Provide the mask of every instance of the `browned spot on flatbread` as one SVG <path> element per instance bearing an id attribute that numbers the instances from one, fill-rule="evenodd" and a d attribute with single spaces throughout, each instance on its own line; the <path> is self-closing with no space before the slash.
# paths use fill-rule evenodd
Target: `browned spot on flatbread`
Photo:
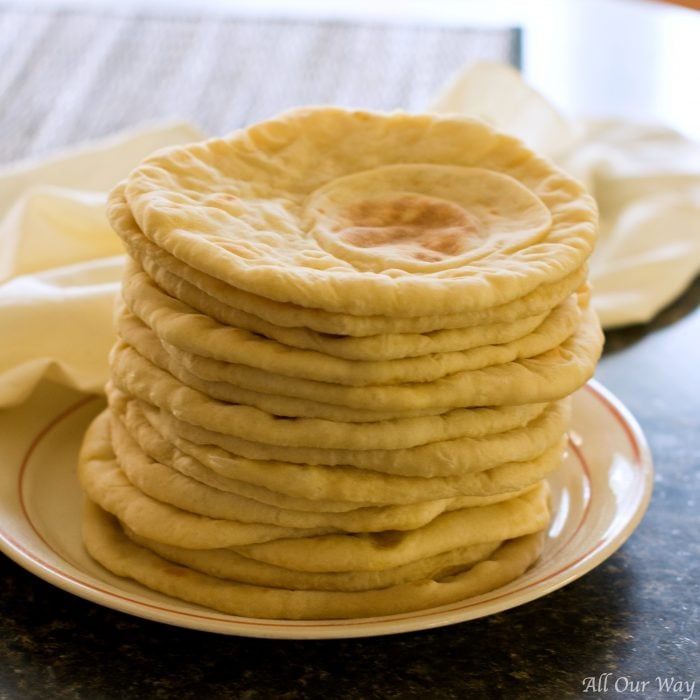
<path id="1" fill-rule="evenodd" d="M 365 200 L 348 206 L 342 214 L 348 225 L 338 231 L 339 237 L 347 243 L 360 248 L 393 248 L 404 255 L 424 262 L 433 262 L 460 255 L 468 249 L 470 240 L 480 235 L 479 220 L 454 203 L 422 196 L 405 195 L 387 200 Z"/>

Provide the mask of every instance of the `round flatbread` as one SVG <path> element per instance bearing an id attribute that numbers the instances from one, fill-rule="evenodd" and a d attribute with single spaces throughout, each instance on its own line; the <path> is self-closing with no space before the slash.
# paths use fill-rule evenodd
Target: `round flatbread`
<path id="1" fill-rule="evenodd" d="M 318 429 L 323 433 L 318 437 L 302 437 L 302 444 L 313 444 L 319 446 L 327 438 L 334 443 L 327 446 L 347 447 L 361 443 L 365 449 L 394 449 L 461 437 L 479 437 L 524 426 L 541 414 L 547 404 L 539 403 L 498 407 L 456 408 L 438 415 L 400 418 L 361 422 L 333 420 L 285 421 L 274 420 L 275 434 L 269 442 L 280 444 L 291 444 L 284 433 Z M 150 373 L 150 367 L 139 358 L 145 359 L 159 369 L 208 397 L 232 404 L 223 396 L 226 386 L 223 381 L 207 382 L 193 378 L 191 383 L 183 381 L 188 375 L 182 372 L 176 361 L 165 353 L 154 335 L 142 326 L 136 325 L 127 329 L 120 323 L 120 333 L 130 345 L 118 346 L 114 355 L 124 353 L 133 373 Z M 238 405 L 229 410 L 230 416 L 238 415 L 239 433 L 234 427 L 231 432 L 239 436 L 264 441 L 267 437 L 262 423 L 277 415 Z M 257 437 L 245 431 L 244 423 L 257 421 Z M 153 381 L 167 380 L 157 373 L 151 373 Z M 220 402 L 212 402 L 212 411 L 216 412 Z M 168 380 L 174 389 L 175 382 Z"/>
<path id="2" fill-rule="evenodd" d="M 295 528 L 325 528 L 353 532 L 372 532 L 390 530 L 402 531 L 422 527 L 444 512 L 475 506 L 471 497 L 457 497 L 402 505 L 370 506 L 343 512 L 326 512 L 283 509 L 211 487 L 181 473 L 167 465 L 150 458 L 131 437 L 118 419 L 112 416 L 111 427 L 111 441 L 118 464 L 130 482 L 143 493 L 157 500 L 189 512 L 210 517 L 249 523 L 260 523 Z M 502 501 L 517 495 L 509 493 Z"/>
<path id="3" fill-rule="evenodd" d="M 486 471 L 448 477 L 406 477 L 345 466 L 299 465 L 286 462 L 252 460 L 233 454 L 213 445 L 199 445 L 188 440 L 161 420 L 159 410 L 136 399 L 112 404 L 112 409 L 126 425 L 130 433 L 146 453 L 182 472 L 211 484 L 215 487 L 283 507 L 309 510 L 344 511 L 367 505 L 383 505 L 421 502 L 426 500 L 468 496 L 474 499 L 469 505 L 484 505 L 502 500 L 502 494 L 516 495 L 547 476 L 559 466 L 567 441 L 564 436 L 560 442 L 531 461 L 505 463 Z"/>
<path id="4" fill-rule="evenodd" d="M 318 352 L 332 357 L 364 361 L 391 360 L 465 350 L 486 345 L 507 343 L 527 335 L 540 326 L 547 316 L 548 311 L 507 322 L 497 322 L 458 328 L 440 329 L 425 333 L 385 333 L 361 337 L 323 333 L 304 327 L 283 327 L 239 310 L 224 303 L 181 278 L 169 272 L 152 260 L 140 261 L 144 272 L 167 294 L 223 324 L 249 331 L 291 347 Z"/>
<path id="5" fill-rule="evenodd" d="M 497 540 L 505 540 L 537 532 L 546 527 L 549 521 L 549 486 L 545 480 L 534 489 L 521 496 L 495 504 L 458 510 L 444 513 L 422 527 L 403 532 L 392 531 L 352 535 L 348 534 L 330 534 L 286 540 L 282 539 L 263 543 L 232 547 L 239 554 L 274 565 L 301 571 L 332 572 L 381 570 L 399 566 L 457 548 Z"/>
<path id="6" fill-rule="evenodd" d="M 308 308 L 293 304 L 280 302 L 244 291 L 184 263 L 149 241 L 137 227 L 123 193 L 125 183 L 121 183 L 112 191 L 108 206 L 112 226 L 122 239 L 134 261 L 155 279 L 158 270 L 165 270 L 173 278 L 185 282 L 220 304 L 225 304 L 231 313 L 238 313 L 239 325 L 250 330 L 263 329 L 255 325 L 260 321 L 276 328 L 305 329 L 312 332 L 354 338 L 393 334 L 420 334 L 492 324 L 511 324 L 536 315 L 545 314 L 585 284 L 587 269 L 585 264 L 560 280 L 540 285 L 527 294 L 512 301 L 476 311 L 463 311 L 453 314 L 430 314 L 422 316 L 403 318 L 381 315 L 365 316 L 331 312 L 317 308 Z M 173 296 L 180 297 L 176 290 Z"/>
<path id="7" fill-rule="evenodd" d="M 298 349 L 242 329 L 220 324 L 164 293 L 144 274 L 127 265 L 122 294 L 129 311 L 123 310 L 118 315 L 123 336 L 135 326 L 137 318 L 161 339 L 177 364 L 203 379 L 233 383 L 258 392 L 262 385 L 269 387 L 268 373 L 280 377 L 280 382 L 288 378 L 352 386 L 384 385 L 434 381 L 446 375 L 466 371 L 471 371 L 539 355 L 561 345 L 575 332 L 582 315 L 574 295 L 550 312 L 540 325 L 528 334 L 506 343 L 479 346 L 464 350 L 390 360 L 347 360 L 315 351 Z M 227 358 L 223 359 L 209 356 L 215 344 L 226 348 Z M 289 393 L 282 385 L 277 391 L 283 394 Z M 200 352 L 192 351 L 194 345 Z"/>
<path id="8" fill-rule="evenodd" d="M 487 543 L 460 548 L 398 567 L 377 571 L 339 572 L 314 572 L 296 571 L 268 564 L 244 557 L 229 549 L 205 550 L 189 550 L 162 544 L 136 535 L 125 528 L 125 534 L 135 543 L 170 561 L 208 575 L 243 583 L 276 588 L 330 591 L 363 591 L 385 588 L 415 581 L 430 579 L 439 580 L 463 571 L 488 558 L 501 546 L 501 542 Z"/>
<path id="9" fill-rule="evenodd" d="M 424 443 L 403 448 L 371 447 L 371 431 L 366 441 L 362 439 L 362 429 L 374 427 L 371 423 L 341 425 L 333 422 L 310 419 L 288 420 L 265 414 L 256 409 L 217 402 L 166 377 L 155 368 L 140 374 L 134 357 L 127 352 L 119 356 L 131 359 L 129 372 L 123 369 L 114 375 L 114 386 L 128 396 L 133 396 L 162 409 L 160 418 L 193 442 L 218 445 L 237 454 L 254 459 L 270 459 L 306 464 L 349 465 L 391 473 L 425 477 L 449 475 L 484 470 L 506 461 L 531 459 L 558 442 L 568 427 L 569 403 L 565 400 L 549 404 L 541 414 L 524 426 L 476 437 L 461 437 Z M 392 438 L 390 429 L 375 436 L 385 442 Z M 108 401 L 112 402 L 117 398 L 112 388 L 107 386 Z M 398 442 L 404 437 L 410 445 L 411 439 L 401 431 L 394 436 Z M 251 438 L 262 437 L 262 443 Z"/>
<path id="10" fill-rule="evenodd" d="M 244 584 L 201 573 L 174 563 L 134 543 L 126 536 L 117 519 L 88 501 L 85 508 L 83 522 L 83 536 L 87 550 L 93 558 L 114 574 L 136 580 L 147 587 L 165 594 L 230 614 L 273 619 L 322 619 L 372 617 L 428 608 L 453 602 L 490 591 L 515 579 L 527 570 L 539 556 L 544 544 L 544 531 L 507 542 L 486 559 L 463 572 L 454 573 L 441 579 L 428 579 L 367 591 L 308 591 Z"/>
<path id="11" fill-rule="evenodd" d="M 144 160 L 128 177 L 123 194 L 142 234 L 184 263 L 243 290 L 281 302 L 351 314 L 411 317 L 484 309 L 513 301 L 545 284 L 559 281 L 583 266 L 591 252 L 597 229 L 596 205 L 580 184 L 520 143 L 473 119 L 438 115 L 382 114 L 327 107 L 299 109 L 220 139 L 164 150 Z"/>
<path id="12" fill-rule="evenodd" d="M 368 405 L 380 411 L 447 410 L 460 407 L 499 406 L 546 402 L 567 396 L 584 384 L 593 374 L 602 349 L 603 337 L 597 317 L 591 309 L 584 311 L 582 323 L 573 334 L 559 346 L 542 354 L 480 369 L 456 372 L 431 382 L 423 382 L 355 387 L 330 383 L 296 382 L 288 381 L 284 384 L 287 397 L 292 392 L 307 394 L 297 398 L 367 410 Z M 116 346 L 111 361 L 113 375 L 127 381 L 131 373 L 132 365 L 150 366 L 154 377 L 161 373 L 163 383 L 175 382 L 172 387 L 183 385 L 170 374 L 158 369 L 142 356 L 136 357 L 133 349 L 122 343 Z M 279 375 L 270 374 L 270 386 L 286 381 Z M 195 390 L 184 387 L 183 392 Z"/>

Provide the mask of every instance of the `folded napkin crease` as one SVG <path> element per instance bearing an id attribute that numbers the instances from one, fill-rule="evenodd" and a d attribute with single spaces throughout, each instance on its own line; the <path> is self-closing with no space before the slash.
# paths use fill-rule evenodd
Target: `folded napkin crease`
<path id="1" fill-rule="evenodd" d="M 115 337 L 112 324 L 112 306 L 118 290 L 125 257 L 122 243 L 107 223 L 104 209 L 108 190 L 127 175 L 140 159 L 157 149 L 202 138 L 202 134 L 189 124 L 167 124 L 123 134 L 41 162 L 20 164 L 0 172 L 0 350 L 0 407 L 9 407 L 23 402 L 42 379 L 49 379 L 91 393 L 102 393 L 108 370 L 107 356 Z"/>

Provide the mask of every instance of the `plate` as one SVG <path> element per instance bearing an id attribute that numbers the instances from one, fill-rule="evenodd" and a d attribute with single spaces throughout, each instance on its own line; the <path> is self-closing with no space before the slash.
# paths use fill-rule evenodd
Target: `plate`
<path id="1" fill-rule="evenodd" d="M 132 581 L 112 575 L 89 558 L 82 545 L 80 531 L 81 497 L 74 471 L 81 436 L 90 419 L 103 408 L 103 399 L 82 395 L 58 385 L 43 384 L 22 407 L 0 412 L 0 548 L 20 565 L 45 580 L 77 596 L 120 611 L 158 622 L 217 633 L 266 638 L 307 639 L 364 637 L 427 629 L 471 620 L 518 606 L 550 593 L 592 570 L 620 547 L 641 520 L 651 494 L 653 476 L 650 452 L 639 425 L 619 400 L 597 382 L 591 382 L 575 394 L 568 453 L 560 468 L 551 476 L 554 514 L 543 555 L 528 572 L 512 583 L 487 594 L 437 608 L 390 616 L 345 620 L 301 621 L 264 620 L 226 615 L 153 592 Z"/>

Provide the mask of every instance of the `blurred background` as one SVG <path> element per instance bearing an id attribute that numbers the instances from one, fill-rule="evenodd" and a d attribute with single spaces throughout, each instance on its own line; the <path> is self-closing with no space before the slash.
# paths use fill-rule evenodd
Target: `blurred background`
<path id="1" fill-rule="evenodd" d="M 528 81 L 567 116 L 606 115 L 664 124 L 700 140 L 700 98 L 697 75 L 700 58 L 700 13 L 676 3 L 647 0 L 405 0 L 401 3 L 377 0 L 140 0 L 0 0 L 0 163 L 35 156 L 130 127 L 161 120 L 185 120 L 214 136 L 296 104 L 329 103 L 383 109 L 422 109 L 461 68 L 477 60 L 501 61 L 520 67 Z"/>

